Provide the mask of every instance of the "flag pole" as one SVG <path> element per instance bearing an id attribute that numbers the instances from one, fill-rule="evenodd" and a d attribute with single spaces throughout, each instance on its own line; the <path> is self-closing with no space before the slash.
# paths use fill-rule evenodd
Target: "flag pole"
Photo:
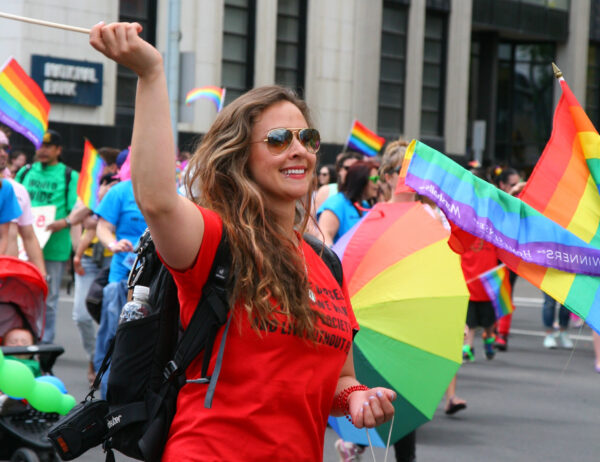
<path id="1" fill-rule="evenodd" d="M 352 130 L 354 126 L 356 119 L 354 119 L 352 123 L 350 132 L 343 147 L 342 152 L 344 152 L 346 151 L 348 147 L 348 143 L 352 134 Z"/>
<path id="2" fill-rule="evenodd" d="M 0 17 L 38 25 L 57 28 L 69 31 L 77 32 L 86 34 L 90 33 L 91 29 L 67 25 L 53 22 L 35 19 L 3 12 L 0 12 Z"/>
<path id="3" fill-rule="evenodd" d="M 563 73 L 562 72 L 553 61 L 552 63 L 552 67 L 555 78 L 560 79 L 563 77 Z"/>

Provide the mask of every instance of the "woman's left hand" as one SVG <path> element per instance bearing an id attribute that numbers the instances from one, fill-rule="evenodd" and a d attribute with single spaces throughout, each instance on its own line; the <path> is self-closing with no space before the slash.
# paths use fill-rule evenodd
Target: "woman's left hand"
<path id="1" fill-rule="evenodd" d="M 348 396 L 348 405 L 353 425 L 358 428 L 372 428 L 380 425 L 390 420 L 394 414 L 394 408 L 392 403 L 397 397 L 394 391 L 386 388 L 379 387 L 371 389 L 355 391 Z"/>

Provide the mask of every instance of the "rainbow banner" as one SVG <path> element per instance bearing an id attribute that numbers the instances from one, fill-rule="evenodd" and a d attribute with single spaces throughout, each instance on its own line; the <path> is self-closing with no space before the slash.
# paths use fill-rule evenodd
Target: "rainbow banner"
<path id="1" fill-rule="evenodd" d="M 442 154 L 421 143 L 413 141 L 407 150 L 407 155 L 411 159 L 406 176 L 406 183 L 419 193 L 432 199 L 442 210 L 453 225 L 459 227 L 462 233 L 452 232 L 451 246 L 468 246 L 470 238 L 480 237 L 495 245 L 500 259 L 512 270 L 535 285 L 582 318 L 594 329 L 600 333 L 600 259 L 598 254 L 600 248 L 589 244 L 521 200 L 505 193 L 494 186 L 476 177 Z"/>
<path id="2" fill-rule="evenodd" d="M 444 155 L 419 142 L 411 143 L 406 154 L 412 157 L 406 176 L 406 183 L 419 193 L 433 199 L 444 212 L 447 218 L 461 228 L 477 237 L 487 240 L 498 248 L 514 254 L 526 262 L 573 273 L 577 273 L 600 276 L 600 248 L 592 246 L 522 201 L 500 190 L 491 184 L 475 176 Z"/>
<path id="3" fill-rule="evenodd" d="M 381 149 L 385 142 L 384 138 L 371 131 L 357 120 L 354 120 L 346 145 L 349 148 L 363 153 L 368 156 L 375 156 Z"/>
<path id="4" fill-rule="evenodd" d="M 219 113 L 222 108 L 225 100 L 226 89 L 215 86 L 205 86 L 192 89 L 187 93 L 185 101 L 188 106 L 194 101 L 200 98 L 205 98 L 210 99 L 214 103 Z"/>
<path id="5" fill-rule="evenodd" d="M 98 154 L 96 150 L 89 140 L 85 139 L 84 146 L 84 152 L 81 170 L 78 181 L 77 190 L 77 195 L 89 210 L 94 210 L 98 203 L 98 192 L 103 171 L 106 165 L 104 161 Z"/>
<path id="6" fill-rule="evenodd" d="M 48 117 L 50 105 L 38 84 L 28 76 L 15 59 L 10 57 L 0 70 L 0 122 L 20 133 L 31 141 L 37 148 L 41 147 L 43 136 L 48 126 Z"/>
<path id="7" fill-rule="evenodd" d="M 512 300 L 512 290 L 509 279 L 509 274 L 504 264 L 502 264 L 478 276 L 490 299 L 494 308 L 496 320 L 514 311 L 514 306 Z"/>

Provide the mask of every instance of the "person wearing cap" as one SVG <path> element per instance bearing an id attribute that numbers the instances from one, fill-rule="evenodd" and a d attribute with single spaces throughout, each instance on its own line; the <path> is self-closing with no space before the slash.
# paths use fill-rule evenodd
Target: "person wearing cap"
<path id="1" fill-rule="evenodd" d="M 24 248 L 29 260 L 38 268 L 45 278 L 46 272 L 43 255 L 37 238 L 34 231 L 33 226 L 34 217 L 31 210 L 31 203 L 29 195 L 26 189 L 20 184 L 13 180 L 7 167 L 9 159 L 9 141 L 7 135 L 0 129 L 0 177 L 11 184 L 22 212 L 20 216 L 12 220 L 8 228 L 8 238 L 6 252 L 7 255 L 18 256 L 17 234 L 21 236 Z"/>
<path id="2" fill-rule="evenodd" d="M 76 202 L 77 194 L 78 173 L 59 161 L 62 150 L 62 136 L 54 130 L 48 130 L 44 135 L 41 146 L 36 153 L 36 161 L 31 165 L 26 165 L 19 170 L 15 179 L 26 188 L 31 198 L 31 203 L 33 207 L 50 205 L 55 207 L 55 220 L 46 227 L 52 233 L 43 250 L 45 264 L 49 279 L 49 291 L 46 303 L 46 323 L 42 343 L 52 343 L 55 335 L 55 322 L 60 286 L 63 274 L 72 249 L 71 226 L 68 216 Z M 72 234 L 80 236 L 75 229 Z"/>

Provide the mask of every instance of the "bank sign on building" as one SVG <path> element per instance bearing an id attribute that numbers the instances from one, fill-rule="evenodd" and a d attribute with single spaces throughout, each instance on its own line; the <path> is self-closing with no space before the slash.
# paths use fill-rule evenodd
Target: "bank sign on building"
<path id="1" fill-rule="evenodd" d="M 50 102 L 65 104 L 92 106 L 102 106 L 102 90 L 103 68 L 102 64 L 86 61 L 80 61 L 47 56 L 32 55 L 31 77 L 36 81 Z"/>

